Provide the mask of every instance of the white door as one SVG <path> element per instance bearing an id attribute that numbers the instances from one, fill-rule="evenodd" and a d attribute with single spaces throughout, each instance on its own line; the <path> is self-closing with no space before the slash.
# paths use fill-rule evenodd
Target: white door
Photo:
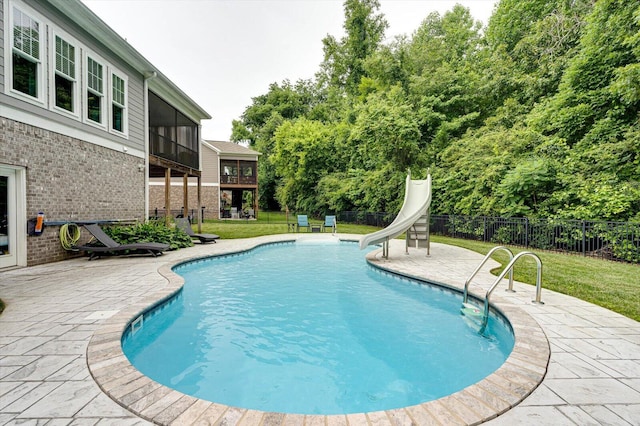
<path id="1" fill-rule="evenodd" d="M 18 264 L 17 248 L 17 237 L 16 214 L 17 201 L 16 184 L 16 171 L 12 169 L 4 168 L 0 166 L 0 268 L 15 266 Z"/>

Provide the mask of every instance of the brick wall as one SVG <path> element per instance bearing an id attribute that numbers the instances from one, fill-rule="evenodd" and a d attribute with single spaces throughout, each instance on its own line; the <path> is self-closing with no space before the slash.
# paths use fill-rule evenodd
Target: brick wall
<path id="1" fill-rule="evenodd" d="M 212 186 L 202 186 L 201 191 L 202 205 L 205 206 L 204 215 L 205 219 L 219 219 L 219 188 Z M 165 206 L 165 200 L 164 185 L 151 185 L 149 192 L 149 200 L 150 216 L 154 211 L 154 209 L 157 209 L 162 216 Z M 174 211 L 180 210 L 183 205 L 183 185 L 177 186 L 172 185 L 171 190 L 171 210 Z M 189 210 L 197 208 L 197 186 L 188 186 Z"/>
<path id="2" fill-rule="evenodd" d="M 60 221 L 131 219 L 144 220 L 144 172 L 140 172 L 137 166 L 144 160 L 127 154 L 11 120 L 0 118 L 0 141 L 0 163 L 26 167 L 26 196 L 27 218 L 34 218 L 40 210 L 45 213 L 45 221 Z M 58 226 L 47 227 L 41 236 L 28 236 L 27 241 L 27 261 L 29 266 L 66 259 L 75 255 L 64 251 L 60 244 Z M 83 239 L 87 239 L 87 231 L 83 230 Z"/>

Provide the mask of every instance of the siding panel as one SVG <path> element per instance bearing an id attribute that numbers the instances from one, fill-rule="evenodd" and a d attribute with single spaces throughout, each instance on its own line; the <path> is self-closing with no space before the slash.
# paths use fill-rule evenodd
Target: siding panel
<path id="1" fill-rule="evenodd" d="M 0 0 L 0 92 L 4 93 L 5 88 L 4 86 L 5 76 L 4 59 L 5 55 L 4 52 L 5 36 L 4 29 L 5 23 L 4 2 Z"/>
<path id="2" fill-rule="evenodd" d="M 137 148 L 144 150 L 144 112 L 143 105 L 144 101 L 143 94 L 144 88 L 142 76 L 137 75 L 135 76 L 129 75 L 128 87 L 129 93 L 128 104 L 129 110 L 129 140 L 133 142 L 141 141 L 141 143 L 136 145 Z"/>
<path id="3" fill-rule="evenodd" d="M 209 148 L 201 145 L 202 155 L 202 163 L 201 167 L 202 171 L 202 183 L 219 183 L 218 163 L 218 156 L 216 152 Z"/>

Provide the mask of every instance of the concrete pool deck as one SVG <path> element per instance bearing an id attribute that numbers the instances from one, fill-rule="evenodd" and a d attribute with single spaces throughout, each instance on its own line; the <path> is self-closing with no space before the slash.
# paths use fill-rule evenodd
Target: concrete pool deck
<path id="1" fill-rule="evenodd" d="M 497 288 L 491 299 L 511 318 L 512 311 L 526 323 L 521 331 L 533 330 L 530 336 L 522 336 L 523 350 L 530 346 L 528 354 L 521 351 L 512 364 L 522 363 L 530 374 L 515 372 L 503 384 L 498 377 L 484 387 L 480 386 L 455 400 L 398 410 L 346 416 L 292 416 L 238 409 L 202 401 L 171 391 L 137 375 L 119 356 L 117 346 L 122 325 L 160 298 L 174 292 L 176 284 L 168 266 L 186 259 L 247 249 L 259 244 L 301 238 L 332 238 L 328 235 L 291 234 L 240 240 L 220 240 L 218 244 L 200 245 L 154 258 L 113 257 L 89 262 L 84 258 L 33 267 L 0 272 L 0 297 L 8 304 L 0 319 L 0 425 L 141 425 L 150 423 L 115 402 L 112 398 L 158 423 L 167 424 L 317 424 L 383 425 L 400 424 L 457 424 L 474 423 L 478 417 L 493 418 L 487 424 L 575 425 L 596 424 L 640 425 L 640 323 L 583 301 L 542 289 L 542 305 L 531 304 L 535 291 L 533 286 L 515 283 L 515 293 L 505 293 L 506 283 Z M 483 258 L 478 253 L 434 243 L 429 258 L 423 250 L 412 249 L 407 257 L 404 253 L 404 241 L 393 240 L 388 261 L 373 254 L 373 262 L 382 267 L 459 288 Z M 471 285 L 471 293 L 481 296 L 496 278 L 488 272 L 493 265 L 487 264 Z M 535 334 L 540 328 L 548 340 L 550 358 L 547 367 L 541 337 Z M 519 393 L 529 396 L 506 412 L 513 396 Z M 523 388 L 523 382 L 536 382 L 531 393 Z M 535 379 L 539 375 L 542 381 L 538 387 Z"/>

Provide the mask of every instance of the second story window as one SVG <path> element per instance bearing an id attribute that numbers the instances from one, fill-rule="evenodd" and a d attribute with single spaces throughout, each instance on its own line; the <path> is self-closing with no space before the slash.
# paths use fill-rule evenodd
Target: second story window
<path id="1" fill-rule="evenodd" d="M 102 64 L 90 57 L 87 57 L 87 113 L 86 118 L 95 123 L 102 124 L 104 119 L 104 68 Z"/>
<path id="2" fill-rule="evenodd" d="M 124 133 L 125 131 L 126 118 L 125 114 L 126 100 L 126 83 L 124 79 L 115 74 L 112 74 L 112 129 Z"/>
<path id="3" fill-rule="evenodd" d="M 76 65 L 76 51 L 74 46 L 57 35 L 55 38 L 55 86 L 54 90 L 55 96 L 55 106 L 71 112 L 75 112 L 75 87 Z"/>
<path id="4" fill-rule="evenodd" d="M 13 7 L 13 14 L 12 73 L 12 88 L 17 91 L 36 99 L 41 98 L 42 89 L 39 87 L 42 70 L 41 53 L 41 26 L 39 22 L 19 9 Z"/>
<path id="5" fill-rule="evenodd" d="M 44 108 L 57 115 L 50 120 L 68 124 L 75 128 L 75 124 L 67 120 L 71 119 L 123 138 L 129 138 L 128 75 L 77 39 L 61 25 L 34 8 L 41 1 L 19 0 L 0 0 L 0 34 L 4 35 L 4 56 L 0 46 L 0 91 L 13 98 L 40 108 Z M 3 4 L 6 12 L 3 17 Z"/>

